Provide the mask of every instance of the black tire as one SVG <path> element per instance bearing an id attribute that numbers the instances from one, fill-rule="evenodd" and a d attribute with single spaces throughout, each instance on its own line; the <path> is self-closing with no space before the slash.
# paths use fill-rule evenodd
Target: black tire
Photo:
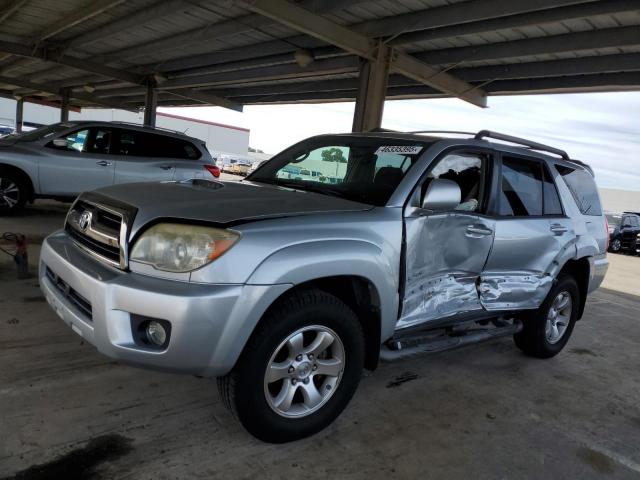
<path id="1" fill-rule="evenodd" d="M 23 209 L 29 197 L 29 187 L 28 183 L 22 175 L 12 170 L 0 167 L 0 215 L 10 215 Z"/>
<path id="2" fill-rule="evenodd" d="M 363 370 L 365 346 L 362 328 L 354 312 L 337 297 L 317 289 L 308 289 L 293 293 L 277 303 L 267 312 L 250 338 L 233 370 L 225 377 L 218 378 L 218 387 L 224 402 L 250 433 L 261 440 L 273 443 L 282 443 L 297 440 L 311 435 L 323 429 L 335 420 L 348 404 L 356 390 Z M 320 326 L 328 328 L 337 335 L 344 350 L 344 361 L 341 377 L 333 392 L 318 410 L 299 418 L 288 418 L 276 412 L 268 401 L 264 383 L 267 367 L 278 347 L 292 334 L 303 327 Z M 284 378 L 283 384 L 291 380 Z"/>
<path id="3" fill-rule="evenodd" d="M 527 355 L 539 358 L 550 358 L 558 354 L 568 342 L 576 322 L 580 303 L 580 294 L 578 286 L 574 278 L 567 275 L 561 275 L 551 289 L 547 297 L 539 309 L 522 315 L 523 330 L 513 336 L 515 344 Z M 568 316 L 569 320 L 566 329 L 560 338 L 554 344 L 549 340 L 546 329 L 548 317 L 555 300 L 563 292 L 568 293 L 571 298 L 571 310 Z"/>
<path id="4" fill-rule="evenodd" d="M 613 253 L 617 253 L 620 252 L 621 248 L 621 242 L 620 238 L 614 238 L 611 242 L 609 247 L 609 251 Z"/>

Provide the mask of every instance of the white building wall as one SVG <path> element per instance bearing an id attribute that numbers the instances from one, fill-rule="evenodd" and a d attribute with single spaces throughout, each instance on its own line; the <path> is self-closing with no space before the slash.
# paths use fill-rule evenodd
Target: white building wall
<path id="1" fill-rule="evenodd" d="M 178 118 L 170 114 L 164 114 L 158 111 L 156 123 L 158 127 L 182 132 L 188 135 L 205 141 L 209 150 L 215 158 L 223 153 L 247 156 L 250 130 L 229 126 L 185 118 Z M 86 108 L 78 112 L 70 111 L 69 120 L 83 120 L 116 121 L 143 124 L 143 113 L 112 109 L 90 109 Z M 58 108 L 25 102 L 23 118 L 25 122 L 29 122 L 37 124 L 49 124 L 58 122 L 60 118 L 60 112 Z M 0 125 L 15 127 L 15 116 L 16 100 L 0 98 Z"/>

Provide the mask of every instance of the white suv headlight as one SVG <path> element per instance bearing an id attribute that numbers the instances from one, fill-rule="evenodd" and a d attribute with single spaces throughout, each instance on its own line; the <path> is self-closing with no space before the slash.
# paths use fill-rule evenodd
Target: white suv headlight
<path id="1" fill-rule="evenodd" d="M 228 230 L 203 226 L 189 225 L 174 223 L 160 223 L 146 230 L 136 242 L 131 253 L 130 260 L 151 265 L 158 270 L 183 273 L 197 269 L 215 260 L 232 247 L 240 237 L 238 233 Z"/>

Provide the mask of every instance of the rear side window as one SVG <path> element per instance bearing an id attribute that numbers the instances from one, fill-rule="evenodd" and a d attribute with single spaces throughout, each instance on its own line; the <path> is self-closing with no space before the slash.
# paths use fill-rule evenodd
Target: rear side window
<path id="1" fill-rule="evenodd" d="M 119 145 L 116 154 L 129 156 L 169 158 L 190 159 L 197 159 L 201 157 L 201 153 L 192 143 L 185 140 L 147 132 L 119 130 Z"/>
<path id="2" fill-rule="evenodd" d="M 575 201 L 582 215 L 597 216 L 602 216 L 602 210 L 594 178 L 586 171 L 580 168 L 573 168 L 557 165 L 556 168 L 563 178 Z"/>
<path id="3" fill-rule="evenodd" d="M 543 192 L 542 171 L 540 163 L 531 161 L 509 158 L 503 158 L 502 165 L 502 173 L 501 190 L 499 206 L 499 216 L 539 216 L 543 214 Z"/>
<path id="4" fill-rule="evenodd" d="M 545 166 L 542 166 L 543 170 L 543 207 L 544 215 L 563 215 L 563 210 L 557 188 L 549 172 Z"/>

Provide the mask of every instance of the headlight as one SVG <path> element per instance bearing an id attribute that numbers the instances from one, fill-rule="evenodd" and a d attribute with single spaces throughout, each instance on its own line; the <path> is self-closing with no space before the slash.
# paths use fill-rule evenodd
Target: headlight
<path id="1" fill-rule="evenodd" d="M 239 234 L 229 230 L 209 227 L 170 223 L 162 223 L 147 229 L 136 242 L 131 253 L 130 260 L 148 264 L 159 270 L 171 272 L 188 272 L 201 267 L 215 260 L 232 247 L 239 238 Z"/>

